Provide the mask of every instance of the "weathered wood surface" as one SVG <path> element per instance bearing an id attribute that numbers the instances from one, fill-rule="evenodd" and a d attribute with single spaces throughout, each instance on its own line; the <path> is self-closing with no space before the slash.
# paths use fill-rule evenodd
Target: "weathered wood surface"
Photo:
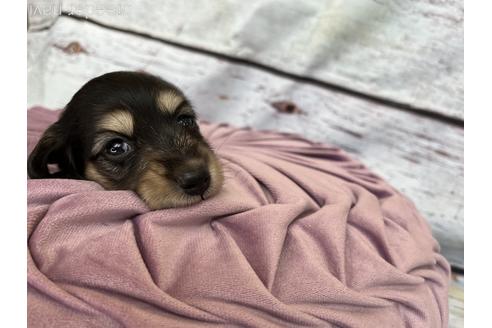
<path id="1" fill-rule="evenodd" d="M 464 328 L 464 275 L 453 274 L 452 279 L 449 290 L 449 296 L 448 300 L 449 304 L 449 328 Z"/>
<path id="2" fill-rule="evenodd" d="M 458 0 L 349 0 L 339 1 L 293 0 L 275 1 L 253 0 L 203 1 L 143 0 L 136 2 L 125 1 L 121 2 L 107 1 L 103 6 L 99 0 L 63 0 L 63 9 L 67 12 L 89 17 L 101 23 L 150 34 L 156 37 L 264 64 L 288 72 L 310 77 L 352 90 L 405 104 L 458 119 L 463 119 L 463 0 Z"/>
<path id="3" fill-rule="evenodd" d="M 463 266 L 463 129 L 458 127 L 403 111 L 395 110 L 330 90 L 280 77 L 243 65 L 233 64 L 204 55 L 190 52 L 158 42 L 104 28 L 61 16 L 49 31 L 28 33 L 28 104 L 62 108 L 78 88 L 90 78 L 114 70 L 143 70 L 159 75 L 183 88 L 194 104 L 199 115 L 204 119 L 216 122 L 226 122 L 234 125 L 298 133 L 310 139 L 338 145 L 362 160 L 365 164 L 411 198 L 431 224 L 434 234 L 441 244 L 443 253 L 453 265 Z M 279 101 L 292 101 L 299 109 L 277 106 Z"/>

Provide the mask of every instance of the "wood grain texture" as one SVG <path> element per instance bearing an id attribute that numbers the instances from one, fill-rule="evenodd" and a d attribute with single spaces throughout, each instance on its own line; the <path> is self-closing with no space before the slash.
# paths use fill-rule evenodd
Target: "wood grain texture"
<path id="1" fill-rule="evenodd" d="M 370 168 L 412 199 L 430 223 L 444 254 L 453 265 L 463 266 L 463 129 L 403 111 L 396 110 L 312 85 L 299 83 L 242 65 L 234 64 L 121 32 L 116 32 L 61 16 L 48 32 L 29 33 L 27 43 L 33 54 L 28 59 L 28 105 L 42 105 L 54 108 L 63 107 L 74 93 L 88 80 L 98 75 L 115 70 L 142 70 L 157 74 L 181 87 L 194 104 L 201 118 L 215 122 L 226 122 L 234 125 L 298 133 L 310 139 L 340 146 L 360 159 Z M 78 52 L 68 51 L 76 43 Z"/>
<path id="2" fill-rule="evenodd" d="M 99 0 L 63 0 L 64 11 L 88 17 L 105 24 L 149 34 L 156 37 L 256 62 L 288 72 L 317 79 L 328 83 L 458 119 L 463 119 L 463 0 L 434 1 L 428 0 L 331 0 L 327 1 L 265 0 L 242 1 L 238 0 L 202 1 L 142 0 L 137 3 L 107 1 L 103 11 Z"/>
<path id="3" fill-rule="evenodd" d="M 464 275 L 453 274 L 451 282 L 449 289 L 449 296 L 448 300 L 449 304 L 449 328 L 464 328 Z"/>

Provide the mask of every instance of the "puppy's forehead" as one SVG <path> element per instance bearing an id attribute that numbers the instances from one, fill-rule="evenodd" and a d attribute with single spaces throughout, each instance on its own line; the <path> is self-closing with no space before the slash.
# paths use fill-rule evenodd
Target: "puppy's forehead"
<path id="1" fill-rule="evenodd" d="M 98 121 L 97 128 L 100 130 L 107 130 L 112 131 L 129 136 L 132 136 L 134 128 L 134 120 L 132 115 L 129 111 L 125 110 L 121 110 L 117 109 L 119 110 L 114 110 L 103 115 L 99 122 Z"/>
<path id="2" fill-rule="evenodd" d="M 172 89 L 165 89 L 167 90 L 162 90 L 158 93 L 156 101 L 157 102 L 157 106 L 161 111 L 172 114 L 185 100 L 184 96 L 176 90 Z"/>

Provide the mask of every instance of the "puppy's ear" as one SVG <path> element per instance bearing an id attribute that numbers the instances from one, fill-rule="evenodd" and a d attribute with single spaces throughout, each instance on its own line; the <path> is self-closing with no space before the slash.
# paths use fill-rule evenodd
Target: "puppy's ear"
<path id="1" fill-rule="evenodd" d="M 66 135 L 63 130 L 57 122 L 50 126 L 45 132 L 29 156 L 27 165 L 29 177 L 34 179 L 47 178 L 81 178 L 80 174 L 78 173 L 74 151 L 73 147 L 70 143 Z M 57 164 L 60 171 L 53 174 L 49 173 L 48 164 Z"/>

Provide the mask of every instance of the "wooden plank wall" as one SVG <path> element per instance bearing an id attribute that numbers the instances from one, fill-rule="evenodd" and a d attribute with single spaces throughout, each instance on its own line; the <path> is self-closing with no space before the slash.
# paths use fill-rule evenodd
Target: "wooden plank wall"
<path id="1" fill-rule="evenodd" d="M 203 1 L 143 0 L 136 2 L 119 2 L 117 6 L 101 6 L 100 0 L 63 0 L 64 11 L 88 17 L 108 25 L 150 34 L 155 37 L 263 64 L 285 72 L 316 79 L 332 85 L 363 94 L 408 105 L 415 109 L 436 113 L 463 120 L 463 0 L 434 1 L 424 0 L 346 0 L 340 1 L 298 0 Z"/>

